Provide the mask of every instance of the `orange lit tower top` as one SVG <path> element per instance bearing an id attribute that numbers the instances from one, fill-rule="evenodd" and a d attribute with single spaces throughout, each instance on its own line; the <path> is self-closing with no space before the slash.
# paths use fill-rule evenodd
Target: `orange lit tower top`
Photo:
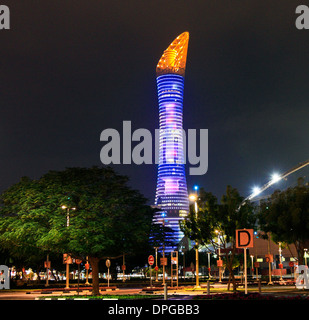
<path id="1" fill-rule="evenodd" d="M 156 68 L 156 76 L 164 74 L 178 74 L 182 76 L 185 76 L 185 71 L 187 54 L 189 38 L 189 32 L 184 32 L 178 36 L 169 46 L 164 52 L 159 61 Z"/>

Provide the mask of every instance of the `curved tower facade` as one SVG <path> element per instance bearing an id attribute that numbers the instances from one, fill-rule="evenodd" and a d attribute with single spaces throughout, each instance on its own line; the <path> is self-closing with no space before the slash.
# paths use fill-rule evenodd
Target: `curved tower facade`
<path id="1" fill-rule="evenodd" d="M 183 136 L 183 101 L 184 79 L 189 36 L 189 32 L 184 32 L 176 38 L 164 52 L 158 63 L 156 70 L 159 108 L 159 158 L 157 182 L 155 205 L 162 210 L 155 215 L 155 222 L 162 223 L 164 218 L 164 225 L 173 229 L 173 238 L 178 242 L 182 239 L 183 234 L 180 230 L 179 221 L 185 218 L 189 211 L 189 204 L 185 171 L 184 137 Z M 170 248 L 166 248 L 168 252 Z"/>

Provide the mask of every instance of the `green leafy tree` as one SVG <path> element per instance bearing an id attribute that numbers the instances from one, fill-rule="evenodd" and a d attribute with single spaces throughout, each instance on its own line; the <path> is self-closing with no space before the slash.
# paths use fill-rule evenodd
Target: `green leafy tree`
<path id="1" fill-rule="evenodd" d="M 128 177 L 116 174 L 110 167 L 94 168 L 69 168 L 63 171 L 50 171 L 39 179 L 35 180 L 24 178 L 1 195 L 2 204 L 0 220 L 0 244 L 8 249 L 15 245 L 25 252 L 34 248 L 40 252 L 69 253 L 72 257 L 84 259 L 87 255 L 92 268 L 94 294 L 99 294 L 99 280 L 98 276 L 100 260 L 108 258 L 113 259 L 121 257 L 123 253 L 130 254 L 142 247 L 148 242 L 152 222 L 153 210 L 146 203 L 146 199 L 137 191 L 132 189 L 127 185 Z"/>
<path id="2" fill-rule="evenodd" d="M 277 190 L 266 200 L 261 203 L 258 217 L 260 228 L 267 236 L 271 236 L 274 242 L 284 242 L 288 244 L 294 244 L 297 251 L 299 263 L 303 264 L 304 249 L 309 238 L 309 189 L 308 185 L 305 185 L 303 179 L 299 179 L 297 187 L 291 187 L 284 191 Z"/>
<path id="3" fill-rule="evenodd" d="M 6 252 L 10 257 L 9 261 L 14 263 L 16 270 L 21 272 L 23 269 L 34 265 L 39 270 L 43 265 L 43 259 L 47 251 L 42 248 L 37 246 L 36 243 L 42 233 L 47 232 L 48 218 L 43 214 L 39 207 L 42 200 L 42 195 L 39 191 L 39 186 L 33 181 L 28 178 L 24 177 L 21 181 L 8 189 L 5 193 L 1 195 L 1 200 L 2 204 L 0 214 L 0 244 L 3 252 Z"/>
<path id="4" fill-rule="evenodd" d="M 227 186 L 226 194 L 222 196 L 220 205 L 215 197 L 212 193 L 204 191 L 201 187 L 198 199 L 198 215 L 191 209 L 188 218 L 180 225 L 186 236 L 200 245 L 208 246 L 208 248 L 212 247 L 217 254 L 219 247 L 225 254 L 225 263 L 230 275 L 229 284 L 232 280 L 234 290 L 236 290 L 236 284 L 233 269 L 238 265 L 235 261 L 236 247 L 236 241 L 235 237 L 237 229 L 248 228 L 252 228 L 255 226 L 256 218 L 252 204 L 248 202 L 240 206 L 244 199 L 235 188 Z"/>

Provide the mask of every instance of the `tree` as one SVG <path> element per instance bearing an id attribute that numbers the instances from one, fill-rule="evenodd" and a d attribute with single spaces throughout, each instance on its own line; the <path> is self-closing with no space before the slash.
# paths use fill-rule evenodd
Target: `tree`
<path id="1" fill-rule="evenodd" d="M 218 204 L 217 199 L 212 193 L 208 192 L 201 188 L 198 199 L 198 212 L 197 217 L 191 209 L 189 216 L 182 224 L 182 229 L 186 236 L 202 245 L 212 246 L 214 253 L 220 248 L 225 254 L 225 258 L 226 266 L 229 271 L 230 279 L 233 284 L 233 289 L 236 290 L 236 284 L 233 270 L 235 267 L 236 239 L 235 240 L 236 229 L 249 228 L 253 228 L 255 224 L 256 220 L 252 204 L 248 202 L 240 206 L 244 198 L 240 196 L 238 190 L 227 185 L 226 194 L 222 196 L 221 203 Z"/>
<path id="2" fill-rule="evenodd" d="M 42 214 L 42 210 L 37 210 L 41 195 L 39 192 L 38 186 L 35 182 L 25 176 L 21 181 L 8 189 L 5 193 L 1 195 L 1 201 L 2 203 L 0 221 L 0 244 L 3 252 L 7 252 L 16 267 L 17 271 L 21 271 L 25 268 L 35 265 L 38 270 L 43 263 L 43 258 L 46 254 L 45 250 L 36 246 L 36 242 L 40 233 L 47 232 L 48 218 Z"/>
<path id="3" fill-rule="evenodd" d="M 309 187 L 305 185 L 303 180 L 299 178 L 297 187 L 291 187 L 284 191 L 276 190 L 267 200 L 262 202 L 260 206 L 260 210 L 258 216 L 260 228 L 267 235 L 269 232 L 274 242 L 285 242 L 288 244 L 294 244 L 297 251 L 299 263 L 303 265 L 303 259 L 305 244 L 309 238 Z"/>
<path id="4" fill-rule="evenodd" d="M 227 186 L 226 194 L 222 196 L 221 203 L 219 209 L 217 218 L 220 225 L 219 229 L 220 231 L 221 241 L 225 250 L 226 265 L 229 272 L 230 278 L 233 284 L 233 290 L 236 291 L 236 284 L 234 275 L 233 271 L 235 254 L 236 252 L 236 230 L 239 229 L 248 228 L 246 229 L 254 228 L 256 223 L 256 216 L 254 212 L 254 207 L 248 200 L 243 204 L 244 199 L 239 193 L 237 189 L 230 186 Z M 230 250 L 226 250 L 229 246 Z"/>
<path id="5" fill-rule="evenodd" d="M 4 247 L 9 248 L 14 244 L 27 251 L 31 247 L 47 252 L 68 253 L 74 257 L 84 259 L 87 255 L 92 268 L 93 282 L 93 294 L 99 294 L 99 260 L 107 258 L 111 259 L 119 257 L 124 253 L 129 254 L 142 247 L 148 242 L 152 222 L 153 210 L 146 203 L 146 199 L 137 191 L 127 186 L 128 177 L 116 174 L 111 167 L 69 168 L 63 171 L 50 171 L 37 180 L 24 178 L 1 195 L 2 203 L 0 222 L 0 244 Z M 64 211 L 62 206 L 67 207 Z M 69 219 L 67 224 L 67 214 Z"/>

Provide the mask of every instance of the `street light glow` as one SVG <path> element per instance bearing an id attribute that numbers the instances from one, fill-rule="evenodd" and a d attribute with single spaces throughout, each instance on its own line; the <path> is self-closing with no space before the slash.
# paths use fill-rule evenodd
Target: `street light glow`
<path id="1" fill-rule="evenodd" d="M 277 173 L 275 173 L 272 175 L 271 182 L 273 184 L 281 180 L 281 176 Z"/>
<path id="2" fill-rule="evenodd" d="M 253 196 L 254 196 L 258 195 L 261 191 L 259 187 L 254 187 L 253 190 Z"/>
<path id="3" fill-rule="evenodd" d="M 192 194 L 189 196 L 189 199 L 192 201 L 196 201 L 197 199 L 196 195 Z"/>

